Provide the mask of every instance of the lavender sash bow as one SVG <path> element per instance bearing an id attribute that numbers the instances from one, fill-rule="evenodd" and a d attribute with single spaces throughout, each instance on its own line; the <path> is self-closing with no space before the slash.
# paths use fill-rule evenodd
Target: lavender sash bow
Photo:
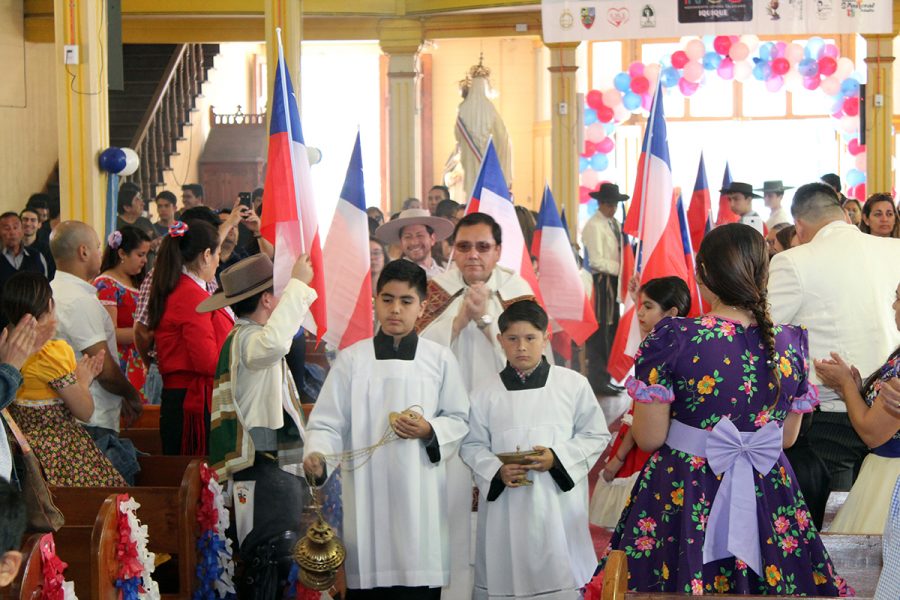
<path id="1" fill-rule="evenodd" d="M 704 564 L 732 556 L 740 559 L 758 575 L 762 575 L 759 529 L 756 508 L 757 501 L 754 480 L 754 470 L 765 475 L 770 471 L 782 453 L 782 429 L 774 420 L 755 432 L 740 432 L 728 418 L 722 418 L 711 431 L 691 427 L 672 419 L 666 443 L 670 448 L 707 459 L 710 468 L 717 475 L 724 475 L 713 503 L 707 524 L 703 553 Z"/>

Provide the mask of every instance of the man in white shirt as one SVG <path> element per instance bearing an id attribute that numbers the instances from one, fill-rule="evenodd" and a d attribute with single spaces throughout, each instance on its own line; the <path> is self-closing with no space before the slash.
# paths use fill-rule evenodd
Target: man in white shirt
<path id="1" fill-rule="evenodd" d="M 306 255 L 299 257 L 292 270 L 292 276 L 279 299 L 273 294 L 273 264 L 265 254 L 257 254 L 240 261 L 221 273 L 222 291 L 201 303 L 196 310 L 202 314 L 230 305 L 238 319 L 221 350 L 213 392 L 209 443 L 210 463 L 222 480 L 232 480 L 239 552 L 246 566 L 240 597 L 254 598 L 253 590 L 265 586 L 265 577 L 279 577 L 271 582 L 272 588 L 282 589 L 288 578 L 291 552 L 300 535 L 302 509 L 310 500 L 308 488 L 298 475 L 302 461 L 304 420 L 298 394 L 285 360 L 298 324 L 302 321 L 318 294 L 308 285 L 314 272 Z M 267 556 L 273 556 L 280 568 L 269 572 Z"/>
<path id="2" fill-rule="evenodd" d="M 449 237 L 453 231 L 453 223 L 446 219 L 432 216 L 427 209 L 415 208 L 410 208 L 402 211 L 398 217 L 378 227 L 375 232 L 375 237 L 388 245 L 400 245 L 403 258 L 421 266 L 429 279 L 444 272 L 445 266 L 437 262 L 432 255 L 432 250 L 435 244 Z"/>
<path id="3" fill-rule="evenodd" d="M 108 313 L 97 298 L 96 290 L 91 283 L 100 272 L 101 256 L 100 242 L 95 231 L 85 223 L 67 220 L 56 227 L 51 240 L 51 250 L 57 266 L 57 273 L 51 284 L 58 323 L 57 336 L 70 344 L 77 355 L 86 354 L 93 356 L 102 351 L 106 353 L 102 370 L 90 387 L 95 409 L 90 421 L 84 426 L 129 484 L 139 469 L 133 447 L 128 441 L 118 439 L 120 415 L 124 416 L 126 424 L 133 422 L 142 412 L 142 403 L 138 390 L 128 381 L 118 363 L 115 327 Z"/>
<path id="4" fill-rule="evenodd" d="M 610 376 L 607 370 L 611 348 L 619 321 L 618 287 L 623 241 L 621 226 L 615 218 L 615 213 L 621 203 L 630 197 L 620 193 L 618 185 L 604 182 L 597 191 L 589 194 L 598 201 L 598 210 L 586 223 L 582 232 L 582 241 L 587 252 L 589 267 L 593 274 L 594 286 L 594 308 L 599 328 L 586 342 L 586 357 L 589 365 L 588 378 L 595 393 L 606 396 L 618 395 L 620 390 L 612 386 Z"/>
<path id="5" fill-rule="evenodd" d="M 772 231 L 777 225 L 784 224 L 791 224 L 792 222 L 790 215 L 787 210 L 782 205 L 785 190 L 793 189 L 793 186 L 784 186 L 782 180 L 772 180 L 770 181 L 765 181 L 762 188 L 755 190 L 763 193 L 765 205 L 770 211 L 769 219 L 766 222 L 767 230 Z"/>
<path id="6" fill-rule="evenodd" d="M 804 325 L 809 333 L 809 359 L 827 358 L 835 351 L 858 368 L 864 379 L 880 366 L 900 342 L 891 307 L 900 277 L 900 240 L 866 235 L 847 222 L 837 195 L 831 187 L 821 183 L 812 183 L 800 187 L 794 196 L 791 210 L 801 245 L 775 255 L 771 261 L 768 288 L 773 322 Z M 833 390 L 819 386 L 821 407 L 813 416 L 812 426 L 806 436 L 813 448 L 825 463 L 832 477 L 831 489 L 848 490 L 868 450 L 851 426 L 844 404 Z M 815 371 L 810 369 L 810 381 L 819 384 Z"/>

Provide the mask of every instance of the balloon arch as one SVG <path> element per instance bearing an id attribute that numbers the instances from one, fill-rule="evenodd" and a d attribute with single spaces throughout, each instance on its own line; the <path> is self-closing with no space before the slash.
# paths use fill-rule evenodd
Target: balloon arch
<path id="1" fill-rule="evenodd" d="M 830 112 L 837 130 L 843 134 L 849 154 L 855 157 L 855 166 L 846 173 L 847 195 L 864 201 L 866 194 L 866 148 L 858 143 L 860 102 L 860 84 L 852 59 L 841 56 L 837 46 L 818 37 L 812 37 L 804 44 L 779 41 L 762 42 L 753 34 L 738 36 L 710 36 L 690 38 L 682 43 L 682 47 L 658 64 L 635 62 L 614 77 L 613 87 L 603 90 L 591 90 L 587 93 L 584 113 L 585 141 L 580 160 L 581 183 L 579 193 L 580 203 L 588 203 L 590 193 L 600 183 L 600 174 L 609 167 L 609 156 L 615 145 L 611 137 L 617 125 L 627 120 L 635 112 L 648 111 L 658 80 L 664 89 L 676 89 L 684 96 L 692 96 L 703 86 L 706 78 L 714 74 L 722 79 L 744 81 L 753 79 L 763 83 L 769 92 L 779 92 L 782 88 L 820 90 L 833 101 Z"/>

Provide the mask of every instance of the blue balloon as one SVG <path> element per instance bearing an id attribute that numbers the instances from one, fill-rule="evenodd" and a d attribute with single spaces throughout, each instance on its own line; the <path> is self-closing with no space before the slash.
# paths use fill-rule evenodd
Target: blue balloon
<path id="1" fill-rule="evenodd" d="M 579 157 L 579 173 L 583 172 L 589 168 L 590 168 L 591 162 L 590 164 L 590 159 L 583 157 Z"/>
<path id="2" fill-rule="evenodd" d="M 591 198 L 586 205 L 586 211 L 588 216 L 591 216 L 598 211 L 598 202 L 595 198 Z"/>
<path id="3" fill-rule="evenodd" d="M 809 58 L 803 58 L 798 64 L 798 71 L 802 76 L 807 77 L 812 77 L 818 74 L 818 63 L 816 60 Z"/>
<path id="4" fill-rule="evenodd" d="M 667 88 L 676 86 L 680 78 L 680 73 L 676 68 L 672 67 L 668 67 L 663 69 L 661 73 L 661 77 L 662 85 Z"/>
<path id="5" fill-rule="evenodd" d="M 641 107 L 642 101 L 641 96 L 630 91 L 626 92 L 623 98 L 623 104 L 628 110 L 632 111 L 636 110 Z"/>
<path id="6" fill-rule="evenodd" d="M 761 81 L 765 81 L 770 77 L 771 73 L 771 65 L 767 62 L 759 62 L 753 69 L 752 73 L 755 79 Z"/>
<path id="7" fill-rule="evenodd" d="M 849 186 L 855 186 L 865 182 L 866 178 L 866 174 L 859 170 L 854 168 L 849 171 L 846 178 Z"/>
<path id="8" fill-rule="evenodd" d="M 615 131 L 616 125 L 614 122 L 611 121 L 603 124 L 604 130 L 608 136 L 609 135 L 611 134 Z"/>
<path id="9" fill-rule="evenodd" d="M 630 91 L 631 76 L 625 72 L 621 72 L 615 76 L 614 81 L 614 88 L 621 92 L 626 92 Z"/>
<path id="10" fill-rule="evenodd" d="M 819 58 L 819 54 L 825 44 L 825 42 L 821 37 L 815 36 L 809 39 L 806 46 L 806 50 L 808 50 L 811 58 Z"/>
<path id="11" fill-rule="evenodd" d="M 759 46 L 759 58 L 764 62 L 768 61 L 771 57 L 771 53 L 774 46 L 771 42 L 768 42 Z"/>
<path id="12" fill-rule="evenodd" d="M 609 163 L 608 157 L 605 154 L 599 153 L 591 157 L 590 161 L 592 169 L 599 172 L 604 171 L 608 167 Z"/>
<path id="13" fill-rule="evenodd" d="M 722 57 L 718 53 L 713 51 L 714 52 L 707 52 L 704 56 L 702 61 L 704 69 L 709 71 L 716 70 L 719 66 L 722 61 Z"/>
<path id="14" fill-rule="evenodd" d="M 124 169 L 126 165 L 126 157 L 124 151 L 117 147 L 110 147 L 102 152 L 99 158 L 99 164 L 100 168 L 109 173 L 118 173 Z"/>
<path id="15" fill-rule="evenodd" d="M 585 126 L 590 125 L 598 121 L 598 117 L 596 111 L 592 108 L 586 108 L 584 114 L 584 122 Z"/>
<path id="16" fill-rule="evenodd" d="M 702 40 L 707 50 L 714 50 L 714 45 L 715 35 L 702 35 Z"/>
<path id="17" fill-rule="evenodd" d="M 860 85 L 858 81 L 852 77 L 849 77 L 841 83 L 841 93 L 845 96 L 852 96 L 857 94 L 859 90 Z"/>

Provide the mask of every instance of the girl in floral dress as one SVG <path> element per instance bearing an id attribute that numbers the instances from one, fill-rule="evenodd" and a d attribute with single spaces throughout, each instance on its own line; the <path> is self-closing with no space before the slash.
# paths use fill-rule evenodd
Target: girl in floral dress
<path id="1" fill-rule="evenodd" d="M 134 343 L 134 315 L 139 294 L 138 290 L 144 277 L 151 240 L 145 232 L 135 227 L 125 226 L 111 234 L 102 258 L 101 273 L 93 282 L 99 299 L 109 313 L 112 320 L 116 325 L 116 334 L 119 364 L 129 381 L 141 394 L 142 399 L 147 403 L 142 391 L 146 378 L 146 369 Z"/>
<path id="2" fill-rule="evenodd" d="M 638 446 L 652 453 L 631 494 L 609 546 L 627 554 L 630 589 L 643 592 L 837 596 L 852 595 L 852 589 L 836 574 L 781 449 L 793 443 L 798 433 L 801 414 L 812 410 L 817 403 L 816 388 L 808 383 L 807 340 L 805 329 L 773 325 L 768 315 L 766 293 L 768 259 L 764 238 L 748 225 L 732 224 L 713 229 L 705 238 L 697 255 L 698 277 L 704 299 L 711 304 L 711 312 L 698 319 L 664 318 L 642 343 L 635 364 L 636 377 L 626 386 L 635 402 L 633 433 Z M 593 592 L 602 582 L 602 573 L 590 585 Z"/>
<path id="3" fill-rule="evenodd" d="M 633 485 L 650 455 L 642 450 L 635 444 L 631 428 L 634 410 L 632 406 L 622 418 L 622 424 L 613 443 L 608 459 L 596 483 L 591 500 L 589 517 L 592 524 L 610 529 L 615 527 L 630 495 Z M 678 277 L 666 277 L 653 279 L 639 287 L 639 274 L 629 284 L 629 290 L 637 306 L 638 327 L 643 340 L 663 317 L 686 317 L 691 309 L 691 295 L 686 283 Z"/>
<path id="4" fill-rule="evenodd" d="M 28 440 L 49 484 L 53 486 L 85 487 L 90 486 L 125 486 L 126 482 L 95 444 L 86 431 L 76 420 L 89 421 L 94 409 L 89 387 L 94 378 L 102 370 L 104 352 L 91 358 L 86 355 L 77 363 L 72 349 L 64 340 L 52 340 L 57 324 L 49 282 L 40 274 L 19 272 L 5 284 L 2 295 L 2 309 L 9 322 L 16 323 L 27 313 L 37 318 L 37 352 L 28 358 L 20 370 L 24 380 L 15 400 L 8 410 Z"/>

